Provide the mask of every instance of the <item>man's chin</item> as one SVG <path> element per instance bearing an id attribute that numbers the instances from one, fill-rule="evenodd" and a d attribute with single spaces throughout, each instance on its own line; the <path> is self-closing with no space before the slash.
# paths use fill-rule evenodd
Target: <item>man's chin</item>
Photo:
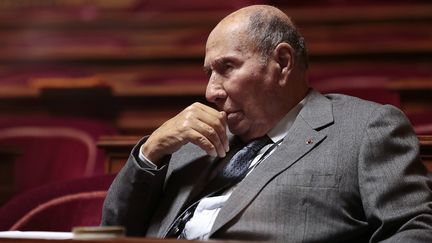
<path id="1" fill-rule="evenodd" d="M 236 124 L 234 125 L 228 125 L 228 128 L 230 132 L 234 135 L 238 136 L 239 137 L 243 140 L 247 137 L 248 130 L 245 126 L 241 126 L 241 124 Z"/>
<path id="2" fill-rule="evenodd" d="M 231 133 L 239 137 L 245 142 L 247 142 L 265 135 L 268 131 L 268 130 L 263 129 L 266 127 L 263 125 L 253 127 L 248 123 L 245 121 L 242 122 L 237 124 L 228 124 L 228 128 Z"/>

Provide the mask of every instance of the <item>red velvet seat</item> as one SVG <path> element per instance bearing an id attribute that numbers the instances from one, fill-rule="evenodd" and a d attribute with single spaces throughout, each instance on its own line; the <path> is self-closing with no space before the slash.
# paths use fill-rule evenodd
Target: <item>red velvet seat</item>
<path id="1" fill-rule="evenodd" d="M 20 154 L 15 161 L 14 166 L 14 191 L 17 193 L 25 191 L 36 186 L 51 182 L 90 176 L 104 173 L 104 162 L 105 158 L 103 152 L 96 147 L 96 143 L 100 135 L 113 135 L 117 133 L 116 130 L 109 125 L 98 121 L 74 118 L 29 117 L 0 117 L 0 146 L 12 147 L 18 150 Z"/>
<path id="2" fill-rule="evenodd" d="M 106 192 L 115 176 L 116 175 L 104 175 L 71 180 L 61 182 L 51 183 L 35 188 L 19 195 L 11 200 L 0 208 L 0 230 L 58 231 L 70 231 L 72 227 L 79 226 L 88 226 L 99 225 L 101 217 L 101 211 Z"/>

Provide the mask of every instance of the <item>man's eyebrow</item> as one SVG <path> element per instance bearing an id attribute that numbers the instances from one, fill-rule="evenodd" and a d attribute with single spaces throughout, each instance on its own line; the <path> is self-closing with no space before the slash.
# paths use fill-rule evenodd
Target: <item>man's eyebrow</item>
<path id="1" fill-rule="evenodd" d="M 206 65 L 207 66 L 203 66 L 203 72 L 207 75 L 209 76 L 211 72 L 211 68 L 210 67 Z"/>
<path id="2" fill-rule="evenodd" d="M 214 60 L 207 64 L 204 64 L 203 69 L 204 72 L 207 73 L 211 71 L 212 70 L 212 66 L 214 66 L 216 64 L 220 64 L 221 61 L 219 60 L 221 58 L 219 58 L 215 60 Z"/>
<path id="3" fill-rule="evenodd" d="M 235 62 L 234 57 L 230 56 L 224 56 L 217 58 L 209 63 L 211 64 L 205 64 L 203 67 L 203 71 L 206 73 L 210 72 L 212 68 L 211 67 L 211 66 L 224 64 L 224 63 L 229 62 Z"/>
<path id="4" fill-rule="evenodd" d="M 215 62 L 219 64 L 227 62 L 232 62 L 234 61 L 234 57 L 228 56 L 225 56 L 221 57 L 215 60 Z"/>

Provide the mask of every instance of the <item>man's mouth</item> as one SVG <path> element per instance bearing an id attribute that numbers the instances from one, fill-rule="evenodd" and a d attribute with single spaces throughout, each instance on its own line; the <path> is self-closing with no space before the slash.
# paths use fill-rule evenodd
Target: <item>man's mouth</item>
<path id="1" fill-rule="evenodd" d="M 240 121 L 243 117 L 243 113 L 240 111 L 234 111 L 232 112 L 227 112 L 227 119 L 229 124 L 236 123 Z"/>

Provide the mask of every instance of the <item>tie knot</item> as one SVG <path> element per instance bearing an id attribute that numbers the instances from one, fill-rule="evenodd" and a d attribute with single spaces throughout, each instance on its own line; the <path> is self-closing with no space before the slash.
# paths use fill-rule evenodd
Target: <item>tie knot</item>
<path id="1" fill-rule="evenodd" d="M 271 139 L 266 135 L 262 137 L 261 137 L 250 142 L 246 145 L 247 149 L 249 149 L 256 153 L 263 148 L 263 147 L 271 142 Z"/>
<path id="2" fill-rule="evenodd" d="M 262 137 L 254 140 L 250 142 L 235 154 L 224 168 L 220 174 L 220 177 L 228 181 L 235 183 L 239 181 L 246 175 L 253 158 L 257 155 L 258 151 L 262 149 L 265 145 L 271 142 L 270 138 L 267 135 Z"/>

